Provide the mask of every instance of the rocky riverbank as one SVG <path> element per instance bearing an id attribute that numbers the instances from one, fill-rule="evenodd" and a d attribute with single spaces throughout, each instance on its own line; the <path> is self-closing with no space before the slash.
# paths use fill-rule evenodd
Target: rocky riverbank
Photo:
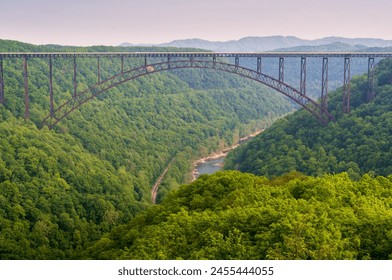
<path id="1" fill-rule="evenodd" d="M 199 159 L 193 162 L 194 170 L 193 168 L 192 175 L 192 181 L 196 180 L 196 179 L 199 174 L 198 168 L 197 167 L 203 164 L 205 164 L 211 161 L 223 158 L 227 156 L 228 152 L 236 148 L 242 144 L 263 132 L 263 130 L 260 130 L 245 137 L 240 139 L 238 143 L 222 150 L 211 154 L 205 157 Z M 223 167 L 223 161 L 219 166 Z"/>

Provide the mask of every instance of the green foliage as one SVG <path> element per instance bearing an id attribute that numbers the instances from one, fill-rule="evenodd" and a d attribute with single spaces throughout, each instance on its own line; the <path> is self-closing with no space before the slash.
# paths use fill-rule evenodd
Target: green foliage
<path id="1" fill-rule="evenodd" d="M 295 170 L 310 175 L 319 175 L 327 173 L 336 173 L 347 171 L 352 178 L 358 179 L 364 174 L 370 172 L 379 175 L 387 175 L 392 174 L 392 140 L 391 136 L 392 126 L 392 88 L 391 84 L 392 70 L 392 60 L 383 60 L 378 65 L 376 72 L 376 89 L 377 97 L 371 102 L 366 104 L 367 84 L 367 77 L 363 76 L 353 79 L 351 90 L 351 98 L 352 112 L 346 116 L 341 113 L 341 89 L 331 95 L 331 99 L 329 103 L 330 108 L 337 117 L 337 121 L 325 127 L 317 123 L 309 113 L 301 110 L 279 121 L 272 127 L 245 145 L 234 151 L 227 159 L 225 168 L 238 170 L 271 177 L 276 176 Z"/>
<path id="2" fill-rule="evenodd" d="M 37 129 L 45 116 L 49 114 L 49 95 L 48 62 L 41 59 L 28 59 L 30 108 L 31 116 L 30 121 L 24 121 L 24 90 L 22 64 L 22 59 L 4 59 L 5 105 L 0 105 L 0 259 L 57 259 L 80 258 L 80 252 L 111 230 L 113 226 L 126 223 L 151 203 L 150 188 L 171 160 L 176 158 L 160 188 L 159 199 L 188 180 L 192 161 L 201 150 L 209 152 L 233 143 L 233 131 L 242 137 L 290 110 L 290 105 L 278 94 L 272 93 L 260 85 L 213 71 L 200 71 L 156 73 L 121 85 L 110 90 L 84 105 L 58 124 L 53 130 Z M 171 48 L 129 48 L 97 47 L 83 48 L 52 46 L 36 46 L 10 41 L 0 41 L 0 51 L 22 52 L 79 51 L 176 51 Z M 55 108 L 72 96 L 73 60 L 54 59 L 53 64 Z M 80 92 L 97 82 L 96 61 L 79 58 L 78 63 L 77 83 Z M 101 59 L 101 80 L 110 77 L 119 72 L 122 62 L 111 59 Z M 130 69 L 142 61 L 125 59 L 125 69 Z M 102 239 L 97 247 L 106 248 L 111 244 Z"/>
<path id="3" fill-rule="evenodd" d="M 392 223 L 392 178 L 380 177 L 372 178 L 366 174 L 358 181 L 352 181 L 346 173 L 315 178 L 296 173 L 270 180 L 263 177 L 231 171 L 226 171 L 203 176 L 189 185 L 185 185 L 169 195 L 161 204 L 139 214 L 125 226 L 119 226 L 87 250 L 86 254 L 94 258 L 125 259 L 392 259 L 391 235 Z M 104 249 L 97 246 L 102 243 L 111 244 Z"/>

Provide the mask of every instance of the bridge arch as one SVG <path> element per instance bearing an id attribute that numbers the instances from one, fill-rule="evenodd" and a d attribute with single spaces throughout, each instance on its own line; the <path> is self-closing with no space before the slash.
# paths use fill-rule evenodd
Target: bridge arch
<path id="1" fill-rule="evenodd" d="M 281 93 L 295 102 L 308 111 L 319 120 L 322 124 L 326 124 L 335 118 L 320 104 L 291 86 L 277 79 L 257 71 L 237 65 L 221 62 L 215 60 L 211 61 L 207 60 L 196 60 L 192 59 L 167 61 L 152 64 L 148 64 L 126 71 L 124 71 L 98 83 L 79 93 L 65 102 L 47 116 L 42 123 L 42 127 L 46 126 L 50 129 L 72 112 L 91 99 L 103 93 L 111 88 L 140 77 L 164 71 L 178 69 L 188 69 L 192 68 L 199 69 L 209 69 L 231 73 L 259 82 Z"/>

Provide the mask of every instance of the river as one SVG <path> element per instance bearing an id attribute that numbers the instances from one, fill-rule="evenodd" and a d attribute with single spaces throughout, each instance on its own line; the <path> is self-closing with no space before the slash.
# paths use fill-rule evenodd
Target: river
<path id="1" fill-rule="evenodd" d="M 193 179 L 194 180 L 196 180 L 200 175 L 205 174 L 211 174 L 222 169 L 223 168 L 224 160 L 230 150 L 234 149 L 243 144 L 254 137 L 262 132 L 263 131 L 258 131 L 246 137 L 240 139 L 239 143 L 223 150 L 223 151 L 218 152 L 206 157 L 200 159 L 194 162 Z"/>

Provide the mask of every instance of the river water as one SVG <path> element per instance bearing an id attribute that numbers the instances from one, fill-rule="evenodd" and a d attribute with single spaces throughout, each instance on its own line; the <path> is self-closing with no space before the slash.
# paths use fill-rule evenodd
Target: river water
<path id="1" fill-rule="evenodd" d="M 240 139 L 239 143 L 223 151 L 218 155 L 215 154 L 209 157 L 204 158 L 198 161 L 196 161 L 195 166 L 193 173 L 194 179 L 197 179 L 200 175 L 205 174 L 212 174 L 217 171 L 221 170 L 223 167 L 224 160 L 227 155 L 227 153 L 231 150 L 248 141 L 254 137 L 262 132 L 262 130 L 254 133 L 244 138 Z"/>
<path id="2" fill-rule="evenodd" d="M 217 159 L 210 159 L 205 161 L 205 162 L 197 164 L 195 168 L 195 176 L 197 179 L 200 175 L 205 174 L 212 174 L 217 171 L 221 170 L 223 166 L 223 164 L 225 157 L 221 157 Z"/>

